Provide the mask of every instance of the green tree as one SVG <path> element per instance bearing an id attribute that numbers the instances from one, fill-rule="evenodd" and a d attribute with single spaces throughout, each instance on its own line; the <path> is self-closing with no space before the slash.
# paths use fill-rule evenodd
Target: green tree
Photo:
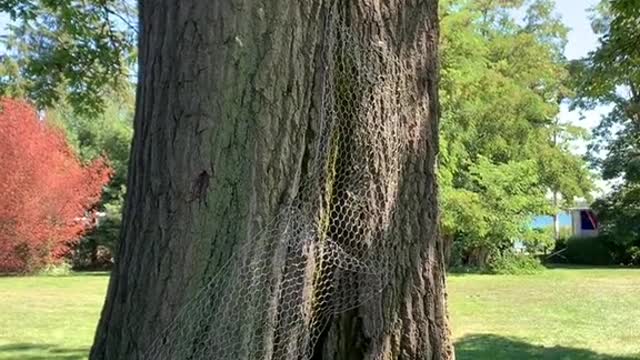
<path id="1" fill-rule="evenodd" d="M 8 33 L 2 40 L 3 54 L 0 58 L 0 94 L 29 98 L 41 108 L 49 108 L 62 101 L 71 104 L 76 112 L 94 115 L 101 112 L 109 93 L 127 86 L 132 65 L 135 60 L 134 42 L 136 33 L 135 8 L 130 1 L 122 0 L 55 1 L 39 0 L 0 0 L 0 11 L 9 14 L 12 21 L 8 27 Z"/>
<path id="2" fill-rule="evenodd" d="M 616 182 L 611 192 L 594 204 L 602 224 L 602 232 L 628 251 L 629 255 L 635 254 L 640 242 L 640 9 L 634 0 L 602 1 L 593 11 L 592 26 L 595 32 L 600 35 L 600 46 L 587 57 L 572 64 L 575 75 L 576 97 L 575 105 L 583 109 L 591 109 L 598 105 L 610 105 L 612 109 L 602 120 L 600 124 L 594 131 L 594 139 L 590 147 L 593 164 L 600 169 L 604 179 Z"/>
<path id="3" fill-rule="evenodd" d="M 47 111 L 48 118 L 64 129 L 69 141 L 84 161 L 90 161 L 103 155 L 107 156 L 115 175 L 111 183 L 114 191 L 126 184 L 128 161 L 133 130 L 132 125 L 133 121 L 134 103 L 133 91 L 129 90 L 103 99 L 105 105 L 101 114 L 90 116 L 76 113 L 71 106 L 61 105 Z M 106 200 L 110 200 L 108 192 Z M 119 196 L 114 194 L 115 198 Z"/>
<path id="4" fill-rule="evenodd" d="M 76 248 L 73 262 L 75 266 L 84 267 L 107 266 L 111 256 L 114 253 L 121 224 L 123 202 L 126 192 L 126 182 L 130 149 L 133 132 L 133 114 L 134 100 L 132 91 L 123 91 L 105 100 L 101 113 L 90 116 L 86 114 L 75 111 L 72 106 L 59 103 L 55 108 L 48 111 L 48 119 L 63 129 L 69 141 L 82 160 L 89 162 L 101 156 L 105 157 L 114 172 L 113 176 L 103 192 L 99 210 L 105 214 L 100 220 L 99 225 L 94 231 L 83 238 Z M 100 247 L 104 248 L 103 256 L 99 259 Z"/>
<path id="5" fill-rule="evenodd" d="M 457 1 L 442 2 L 442 106 L 440 168 L 443 210 L 443 230 L 450 243 L 455 242 L 458 258 L 476 265 L 484 265 L 493 254 L 509 250 L 516 240 L 525 240 L 530 235 L 529 222 L 534 215 L 557 212 L 544 197 L 549 192 L 560 193 L 567 202 L 578 196 L 585 196 L 591 190 L 591 178 L 583 160 L 570 152 L 568 144 L 576 133 L 576 129 L 559 124 L 557 118 L 560 103 L 569 93 L 566 85 L 568 74 L 562 52 L 566 39 L 567 30 L 552 12 L 553 2 L 544 0 L 528 2 L 524 22 L 513 20 L 512 11 L 526 4 L 522 1 Z"/>

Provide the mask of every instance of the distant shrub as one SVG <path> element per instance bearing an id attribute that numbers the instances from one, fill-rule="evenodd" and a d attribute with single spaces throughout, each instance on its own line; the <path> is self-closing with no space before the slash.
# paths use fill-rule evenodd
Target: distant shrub
<path id="1" fill-rule="evenodd" d="M 79 246 L 73 251 L 70 258 L 72 269 L 76 271 L 94 271 L 99 270 L 104 271 L 111 270 L 114 258 L 112 250 L 102 245 L 96 245 L 94 241 L 83 239 Z"/>
<path id="2" fill-rule="evenodd" d="M 448 273 L 459 274 L 484 274 L 488 273 L 488 269 L 481 269 L 477 267 L 472 266 L 456 265 L 457 266 L 452 266 L 447 269 Z"/>
<path id="3" fill-rule="evenodd" d="M 539 273 L 545 269 L 539 259 L 531 254 L 519 253 L 509 251 L 499 255 L 492 256 L 488 263 L 483 267 L 463 265 L 454 265 L 447 270 L 452 273 L 463 274 L 473 273 L 507 275 L 526 275 Z"/>
<path id="4" fill-rule="evenodd" d="M 110 270 L 113 265 L 113 260 L 115 252 L 115 245 L 118 237 L 121 224 L 120 217 L 114 219 L 107 217 L 101 224 L 90 233 L 83 237 L 81 241 L 75 246 L 70 257 L 71 263 L 74 270 Z"/>
<path id="5" fill-rule="evenodd" d="M 63 261 L 55 264 L 51 263 L 46 265 L 38 271 L 38 275 L 43 276 L 65 276 L 70 275 L 72 271 L 71 266 L 68 262 Z"/>
<path id="6" fill-rule="evenodd" d="M 627 253 L 629 257 L 630 262 L 628 263 L 631 265 L 636 265 L 636 266 L 640 265 L 640 247 L 636 246 L 631 246 L 627 251 Z"/>
<path id="7" fill-rule="evenodd" d="M 524 233 L 521 240 L 527 252 L 536 254 L 548 252 L 549 250 L 553 248 L 555 240 L 552 228 L 549 227 L 541 229 L 537 228 L 530 229 Z"/>
<path id="8" fill-rule="evenodd" d="M 520 254 L 511 252 L 507 252 L 492 259 L 488 266 L 488 272 L 495 274 L 505 274 L 516 275 L 535 274 L 544 270 L 544 267 L 538 258 L 528 254 Z"/>
<path id="9" fill-rule="evenodd" d="M 545 261 L 551 263 L 562 263 L 582 265 L 597 265 L 601 266 L 610 265 L 636 266 L 640 265 L 640 246 L 630 246 L 626 243 L 609 235 L 601 235 L 596 237 L 579 237 L 561 238 L 556 242 L 556 246 L 551 255 Z"/>
<path id="10" fill-rule="evenodd" d="M 571 237 L 567 239 L 562 238 L 556 242 L 556 246 L 551 256 L 545 260 L 551 263 L 561 263 L 581 265 L 631 265 L 635 266 L 640 265 L 640 247 L 636 246 L 629 246 L 608 235 L 602 235 L 594 237 Z"/>
<path id="11" fill-rule="evenodd" d="M 616 264 L 615 250 L 613 249 L 613 245 L 606 236 L 599 236 L 595 237 L 572 237 L 566 240 L 564 256 L 566 258 L 566 262 L 573 264 L 586 265 L 611 265 Z"/>

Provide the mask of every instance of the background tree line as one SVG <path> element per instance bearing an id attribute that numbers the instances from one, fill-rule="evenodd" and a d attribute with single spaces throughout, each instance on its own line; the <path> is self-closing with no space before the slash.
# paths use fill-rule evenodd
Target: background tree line
<path id="1" fill-rule="evenodd" d="M 608 255 L 603 262 L 640 264 L 640 8 L 635 0 L 617 0 L 609 2 L 604 1 L 594 10 L 592 21 L 594 31 L 599 35 L 600 46 L 586 58 L 572 63 L 571 67 L 576 95 L 572 106 L 583 109 L 590 109 L 598 105 L 608 105 L 613 107 L 593 132 L 593 139 L 590 145 L 590 162 L 600 173 L 603 179 L 613 181 L 612 190 L 605 196 L 595 201 L 594 206 L 602 223 L 600 251 Z"/>
<path id="2" fill-rule="evenodd" d="M 136 18 L 135 3 L 124 1 L 24 1 L 2 0 L 0 8 L 11 19 L 0 42 L 0 91 L 4 97 L 25 99 L 43 114 L 49 126 L 60 130 L 65 135 L 68 145 L 82 164 L 88 165 L 99 159 L 104 159 L 112 172 L 110 179 L 104 188 L 99 203 L 91 210 L 96 213 L 98 226 L 87 229 L 79 242 L 74 243 L 73 250 L 65 254 L 75 268 L 108 268 L 112 264 L 113 254 L 120 227 L 123 201 L 126 189 L 126 179 L 132 132 L 133 109 L 135 100 L 133 77 L 136 54 L 135 48 Z"/>
<path id="3" fill-rule="evenodd" d="M 553 13 L 554 0 L 480 0 L 444 0 L 440 2 L 441 40 L 441 107 L 439 171 L 443 236 L 448 240 L 450 265 L 495 269 L 514 259 L 514 244 L 522 242 L 531 254 L 546 253 L 556 246 L 553 232 L 531 229 L 532 217 L 543 214 L 554 215 L 578 198 L 589 199 L 594 189 L 594 176 L 587 166 L 600 170 L 603 178 L 621 180 L 610 194 L 595 202 L 608 241 L 626 263 L 638 260 L 640 229 L 640 124 L 639 65 L 638 10 L 631 0 L 604 1 L 594 10 L 593 27 L 601 37 L 601 46 L 586 59 L 569 63 L 563 55 L 568 30 Z M 126 1 L 51 2 L 3 0 L 0 6 L 13 20 L 3 41 L 4 54 L 0 60 L 0 88 L 5 96 L 27 98 L 47 113 L 49 120 L 64 131 L 70 144 L 81 160 L 87 163 L 105 155 L 115 173 L 103 194 L 99 209 L 106 214 L 100 226 L 78 243 L 73 257 L 77 267 L 108 266 L 118 235 L 131 138 L 134 96 L 131 76 L 134 72 L 136 25 L 134 6 Z M 613 109 L 594 132 L 589 153 L 604 156 L 585 159 L 571 151 L 572 141 L 589 138 L 585 129 L 561 122 L 558 116 L 561 102 L 571 102 L 575 108 L 588 109 L 598 104 L 613 104 Z M 516 19 L 515 14 L 524 14 L 524 19 Z"/>

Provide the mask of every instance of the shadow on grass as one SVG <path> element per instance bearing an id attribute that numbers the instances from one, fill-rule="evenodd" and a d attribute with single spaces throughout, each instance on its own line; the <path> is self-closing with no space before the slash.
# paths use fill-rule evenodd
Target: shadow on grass
<path id="1" fill-rule="evenodd" d="M 48 344 L 16 343 L 17 344 L 0 345 L 0 359 L 41 360 L 78 360 L 87 359 L 89 352 L 89 348 L 65 348 L 54 345 Z"/>
<path id="2" fill-rule="evenodd" d="M 582 270 L 615 269 L 640 269 L 640 266 L 635 266 L 613 265 L 584 265 L 576 264 L 554 263 L 543 263 L 544 266 L 549 269 L 559 269 L 578 270 Z"/>
<path id="3" fill-rule="evenodd" d="M 589 350 L 572 348 L 559 346 L 549 347 L 545 347 L 528 343 L 518 339 L 509 338 L 488 334 L 475 334 L 466 336 L 459 340 L 455 344 L 456 360 L 539 360 L 537 359 L 549 360 L 638 360 L 638 357 L 632 357 L 616 356 L 596 353 Z"/>

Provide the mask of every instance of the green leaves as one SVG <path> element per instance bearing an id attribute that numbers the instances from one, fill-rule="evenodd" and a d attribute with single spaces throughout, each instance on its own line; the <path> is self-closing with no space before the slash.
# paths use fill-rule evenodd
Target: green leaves
<path id="1" fill-rule="evenodd" d="M 620 181 L 610 194 L 595 203 L 604 233 L 627 247 L 640 245 L 640 148 L 640 10 L 636 0 L 603 1 L 594 9 L 593 28 L 600 36 L 600 46 L 586 58 L 572 64 L 572 72 L 575 76 L 576 99 L 573 105 L 588 110 L 598 104 L 606 104 L 612 106 L 612 110 L 603 119 L 594 132 L 594 140 L 590 147 L 591 152 L 595 154 L 590 160 L 601 170 L 603 179 Z"/>
<path id="2" fill-rule="evenodd" d="M 105 100 L 104 110 L 101 114 L 94 116 L 89 116 L 75 112 L 72 106 L 60 104 L 55 109 L 48 112 L 49 119 L 64 130 L 70 142 L 83 161 L 91 161 L 101 156 L 106 156 L 111 167 L 115 173 L 105 195 L 107 203 L 111 198 L 120 197 L 119 191 L 126 183 L 130 144 L 133 134 L 133 117 L 134 105 L 133 92 L 130 88 L 125 94 L 129 94 L 128 97 L 120 96 Z"/>
<path id="3" fill-rule="evenodd" d="M 544 192 L 537 185 L 539 180 L 537 175 L 534 161 L 513 162 L 502 164 L 493 164 L 488 159 L 481 157 L 478 162 L 469 168 L 469 182 L 467 189 L 461 188 L 456 189 L 448 187 L 443 188 L 444 224 L 448 229 L 464 233 L 468 236 L 468 240 L 473 243 L 489 243 L 498 244 L 502 241 L 512 242 L 516 240 L 527 231 L 527 221 L 532 214 L 548 207 L 548 203 L 544 198 Z"/>
<path id="4" fill-rule="evenodd" d="M 105 105 L 104 99 L 110 93 L 119 91 L 128 83 L 134 58 L 135 26 L 133 5 L 121 0 L 58 1 L 48 0 L 0 0 L 0 10 L 10 14 L 13 21 L 9 27 L 9 35 L 2 41 L 8 55 L 1 59 L 0 74 L 0 93 L 11 95 L 25 94 L 41 108 L 50 107 L 62 100 L 69 102 L 77 112 L 94 115 L 102 111 Z"/>
<path id="5" fill-rule="evenodd" d="M 569 142 L 584 135 L 580 129 L 562 124 L 556 120 L 561 100 L 573 92 L 567 85 L 569 73 L 562 55 L 567 30 L 553 13 L 553 1 L 541 0 L 531 2 L 524 23 L 518 23 L 510 17 L 510 10 L 521 6 L 524 2 L 491 0 L 477 1 L 451 0 L 442 4 L 441 37 L 442 63 L 441 100 L 442 107 L 441 130 L 440 177 L 444 231 L 469 250 L 481 248 L 496 251 L 507 249 L 517 240 L 533 239 L 531 244 L 548 244 L 549 236 L 534 233 L 528 228 L 532 216 L 554 212 L 546 196 L 551 190 L 561 192 L 566 199 L 587 195 L 593 185 L 584 160 L 569 151 Z"/>

